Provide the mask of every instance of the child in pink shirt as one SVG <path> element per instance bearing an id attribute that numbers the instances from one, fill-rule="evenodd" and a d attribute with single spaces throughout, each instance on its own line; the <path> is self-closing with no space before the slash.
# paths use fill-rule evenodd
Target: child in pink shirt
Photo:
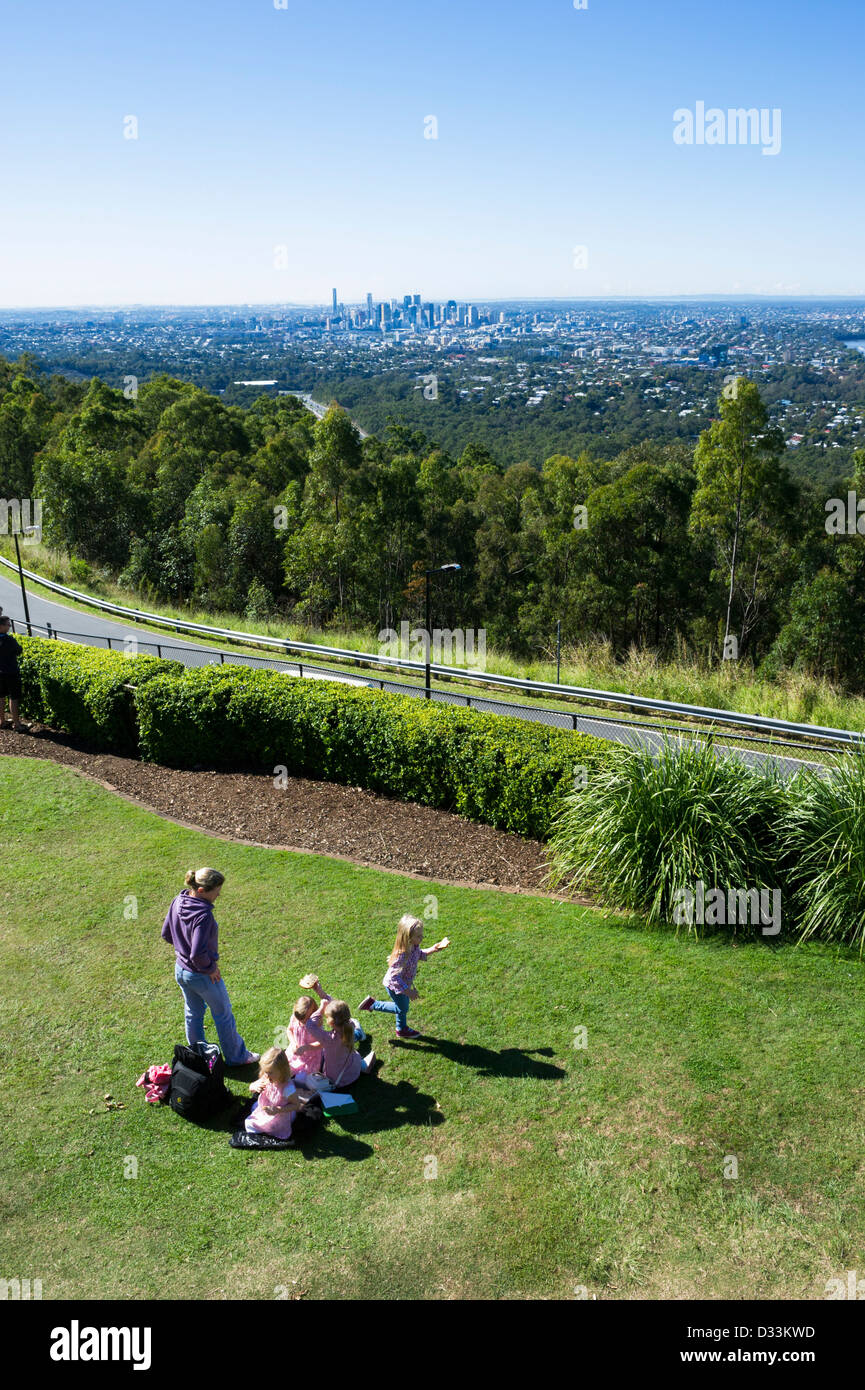
<path id="1" fill-rule="evenodd" d="M 305 1105 L 306 1099 L 297 1093 L 286 1054 L 284 1050 L 273 1047 L 261 1057 L 259 1078 L 250 1085 L 250 1093 L 257 1096 L 257 1104 L 245 1121 L 246 1131 L 268 1134 L 281 1139 L 290 1138 L 293 1115 Z"/>
<path id="2" fill-rule="evenodd" d="M 323 990 L 317 976 L 309 975 L 300 980 L 302 988 L 312 988 L 321 1000 L 320 1006 L 306 1022 L 305 1027 L 313 1039 L 321 1044 L 322 1057 L 321 1068 L 335 1090 L 342 1090 L 352 1085 L 362 1073 L 369 1073 L 376 1064 L 375 1054 L 371 1052 L 364 1058 L 356 1051 L 355 1022 L 352 1018 L 348 1004 L 334 999 Z"/>
<path id="3" fill-rule="evenodd" d="M 287 1030 L 288 1045 L 286 1051 L 292 1070 L 299 1084 L 303 1084 L 306 1075 L 320 1070 L 322 1059 L 322 1046 L 308 1029 L 307 1024 L 315 1011 L 315 1001 L 308 995 L 301 995 L 296 1002 Z"/>

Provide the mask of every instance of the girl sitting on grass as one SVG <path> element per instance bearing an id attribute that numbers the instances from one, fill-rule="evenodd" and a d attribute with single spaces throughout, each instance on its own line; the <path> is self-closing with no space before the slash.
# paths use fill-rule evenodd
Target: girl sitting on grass
<path id="1" fill-rule="evenodd" d="M 388 968 L 382 982 L 390 997 L 390 1002 L 378 1001 L 372 995 L 368 995 L 359 1006 L 359 1011 L 378 1011 L 396 1014 L 396 1037 L 410 1039 L 421 1035 L 407 1025 L 407 1017 L 410 1001 L 420 997 L 413 984 L 419 962 L 429 959 L 430 955 L 446 948 L 450 944 L 447 936 L 426 950 L 421 949 L 423 934 L 423 922 L 410 914 L 404 914 L 399 922 L 394 947 L 388 959 Z"/>
<path id="2" fill-rule="evenodd" d="M 377 1062 L 373 1051 L 363 1058 L 356 1050 L 356 1026 L 347 1003 L 334 999 L 322 989 L 319 977 L 307 974 L 301 981 L 301 987 L 312 989 L 319 997 L 321 1004 L 306 1022 L 305 1027 L 313 1039 L 322 1045 L 322 1070 L 329 1080 L 333 1090 L 344 1090 L 351 1086 L 362 1073 L 370 1073 Z"/>
<path id="3" fill-rule="evenodd" d="M 261 1057 L 259 1078 L 250 1085 L 250 1093 L 257 1096 L 257 1104 L 245 1121 L 245 1129 L 249 1132 L 269 1134 L 281 1139 L 288 1139 L 291 1134 L 293 1115 L 306 1105 L 308 1097 L 301 1095 L 296 1089 L 287 1055 L 283 1049 L 272 1047 Z"/>
<path id="4" fill-rule="evenodd" d="M 298 1082 L 302 1084 L 305 1074 L 319 1071 L 322 1061 L 322 1046 L 308 1030 L 306 1025 L 316 1009 L 315 1000 L 308 995 L 301 995 L 296 1002 L 287 1030 L 288 1044 L 286 1051 L 291 1068 Z"/>

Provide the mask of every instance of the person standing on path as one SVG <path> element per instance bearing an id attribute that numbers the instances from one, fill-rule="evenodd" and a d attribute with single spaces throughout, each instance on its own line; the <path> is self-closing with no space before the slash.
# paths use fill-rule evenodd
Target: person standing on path
<path id="1" fill-rule="evenodd" d="M 210 1009 L 226 1065 L 232 1068 L 259 1062 L 259 1055 L 248 1050 L 237 1029 L 227 990 L 218 965 L 218 926 L 212 909 L 224 882 L 224 875 L 213 868 L 205 867 L 185 874 L 186 886 L 171 903 L 162 928 L 161 937 L 172 944 L 176 953 L 175 976 L 184 998 L 186 1039 L 190 1045 L 205 1042 L 204 1023 L 206 1009 Z"/>
<path id="2" fill-rule="evenodd" d="M 6 716 L 6 704 L 8 699 L 13 731 L 18 732 L 27 732 L 27 726 L 22 725 L 19 716 L 19 706 L 22 690 L 19 662 L 22 647 L 10 632 L 11 623 L 8 617 L 4 617 L 0 608 L 0 727 L 7 727 Z"/>

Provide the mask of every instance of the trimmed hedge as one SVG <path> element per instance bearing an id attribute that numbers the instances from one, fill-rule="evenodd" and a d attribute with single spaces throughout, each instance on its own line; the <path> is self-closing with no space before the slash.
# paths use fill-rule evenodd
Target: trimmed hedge
<path id="1" fill-rule="evenodd" d="M 134 656 L 37 637 L 18 636 L 21 647 L 22 709 L 25 716 L 65 731 L 113 752 L 137 756 L 139 744 L 133 694 L 125 687 L 132 685 L 138 690 L 155 676 L 183 671 L 181 663 L 144 656 Z"/>
<path id="2" fill-rule="evenodd" d="M 21 637 L 24 716 L 63 730 L 107 750 L 179 768 L 286 768 L 288 773 L 337 782 L 452 811 L 508 831 L 544 839 L 579 766 L 599 766 L 609 747 L 601 740 L 536 723 L 333 682 L 313 682 L 240 666 L 188 668 L 177 662 L 86 647 L 37 637 Z"/>
<path id="3" fill-rule="evenodd" d="M 600 740 L 512 717 L 493 715 L 404 696 L 327 682 L 312 682 L 240 667 L 184 669 L 179 676 L 157 674 L 136 690 L 142 757 L 174 767 L 285 767 L 288 772 L 351 785 L 449 810 L 509 831 L 544 839 L 564 793 L 572 787 L 575 765 L 594 766 L 606 747 Z"/>

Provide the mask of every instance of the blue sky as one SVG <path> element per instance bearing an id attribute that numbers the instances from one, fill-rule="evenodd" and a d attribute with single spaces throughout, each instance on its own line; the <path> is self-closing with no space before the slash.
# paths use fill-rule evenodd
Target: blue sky
<path id="1" fill-rule="evenodd" d="M 417 291 L 430 298 L 754 293 L 865 294 L 862 64 L 865 12 L 861 0 L 729 0 L 721 6 L 698 0 L 589 0 L 585 11 L 566 0 L 290 0 L 148 0 L 146 4 L 41 1 L 4 6 L 0 64 L 0 305 L 324 302 L 335 285 L 345 302 Z M 767 157 L 758 145 L 676 145 L 673 112 L 705 106 L 781 109 L 781 153 Z M 138 140 L 124 139 L 124 117 L 138 117 Z M 428 115 L 438 122 L 438 139 L 423 138 Z M 577 246 L 587 248 L 586 268 L 574 267 Z"/>

